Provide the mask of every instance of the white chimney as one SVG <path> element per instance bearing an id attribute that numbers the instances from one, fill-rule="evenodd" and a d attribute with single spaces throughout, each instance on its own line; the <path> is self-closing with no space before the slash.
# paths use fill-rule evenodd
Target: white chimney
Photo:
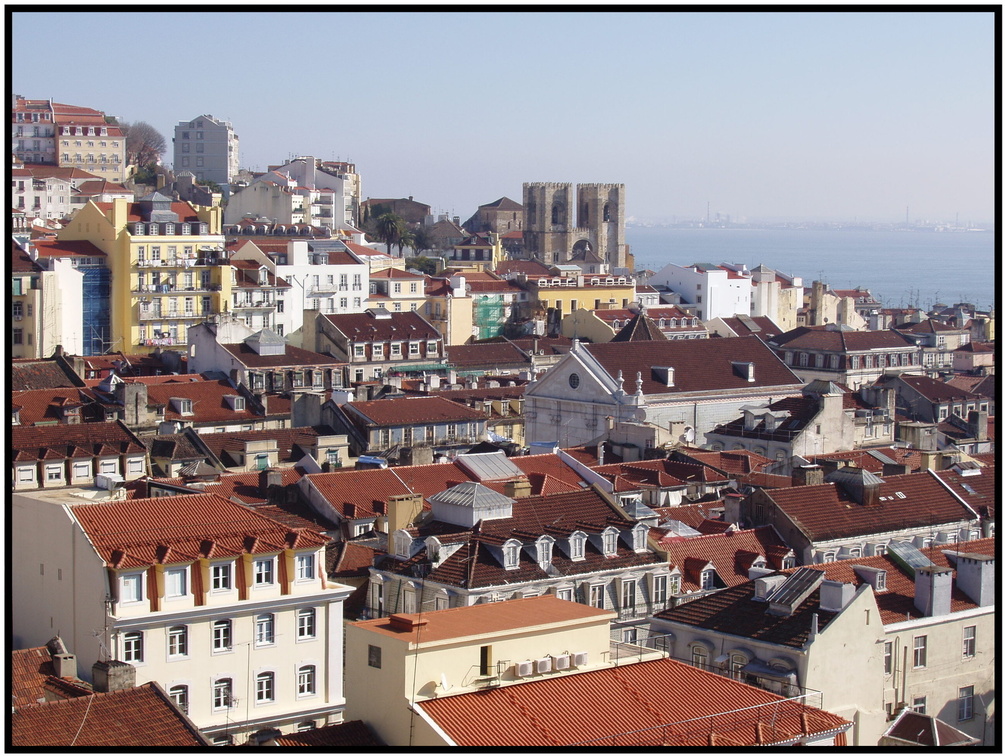
<path id="1" fill-rule="evenodd" d="M 956 560 L 957 586 L 972 600 L 979 606 L 995 605 L 995 557 L 981 554 L 958 553 Z"/>
<path id="2" fill-rule="evenodd" d="M 853 584 L 830 580 L 824 580 L 820 586 L 820 609 L 826 611 L 839 612 L 845 608 L 853 597 L 855 593 L 855 587 Z"/>
<path id="3" fill-rule="evenodd" d="M 930 565 L 923 567 L 917 567 L 915 571 L 915 587 L 914 606 L 925 616 L 942 616 L 950 613 L 953 569 Z"/>

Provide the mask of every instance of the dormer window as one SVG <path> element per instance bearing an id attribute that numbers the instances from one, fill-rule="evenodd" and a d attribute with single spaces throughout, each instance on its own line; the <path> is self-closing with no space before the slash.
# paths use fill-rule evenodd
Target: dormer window
<path id="1" fill-rule="evenodd" d="M 400 530 L 395 533 L 393 538 L 394 544 L 394 550 L 395 556 L 406 559 L 410 557 L 411 553 L 412 537 L 407 531 Z"/>
<path id="2" fill-rule="evenodd" d="M 633 550 L 637 553 L 643 553 L 646 549 L 646 539 L 648 532 L 648 527 L 640 523 L 633 528 L 632 535 Z"/>
<path id="3" fill-rule="evenodd" d="M 172 398 L 171 402 L 176 412 L 183 415 L 193 415 L 193 403 L 191 399 L 183 398 Z"/>
<path id="4" fill-rule="evenodd" d="M 604 556 L 615 556 L 617 551 L 617 545 L 618 533 L 617 529 L 613 527 L 609 527 L 603 532 L 602 539 Z"/>
<path id="5" fill-rule="evenodd" d="M 505 569 L 510 570 L 519 568 L 519 556 L 521 544 L 518 540 L 509 539 L 503 546 L 503 551 L 504 565 Z"/>
<path id="6" fill-rule="evenodd" d="M 569 536 L 570 556 L 571 560 L 583 560 L 585 557 L 585 545 L 587 538 L 586 534 L 580 531 L 577 531 Z"/>
<path id="7" fill-rule="evenodd" d="M 709 590 L 714 588 L 714 584 L 715 572 L 714 568 L 709 567 L 703 570 L 700 575 L 701 590 Z"/>
<path id="8" fill-rule="evenodd" d="M 758 556 L 752 563 L 752 567 L 757 568 L 762 568 L 760 569 L 766 568 L 767 564 L 763 556 Z"/>
<path id="9" fill-rule="evenodd" d="M 120 578 L 120 582 L 119 601 L 123 603 L 135 603 L 143 600 L 143 573 L 124 574 Z"/>
<path id="10" fill-rule="evenodd" d="M 143 235 L 145 230 L 144 224 L 139 222 L 134 224 L 133 229 L 133 235 Z"/>
<path id="11" fill-rule="evenodd" d="M 537 561 L 539 566 L 543 569 L 551 564 L 552 556 L 553 539 L 546 536 L 542 536 L 537 539 Z"/>

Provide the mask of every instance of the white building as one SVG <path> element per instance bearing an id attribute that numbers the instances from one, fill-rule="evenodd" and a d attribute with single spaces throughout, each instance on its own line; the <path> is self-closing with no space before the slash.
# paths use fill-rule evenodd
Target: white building
<path id="1" fill-rule="evenodd" d="M 232 260 L 250 259 L 261 263 L 290 285 L 276 301 L 275 330 L 294 346 L 302 346 L 301 333 L 306 310 L 314 310 L 326 314 L 360 313 L 364 311 L 370 288 L 370 269 L 368 264 L 341 242 L 336 240 L 282 240 L 283 251 L 275 251 L 276 244 L 268 245 L 269 255 L 251 239 L 238 242 Z"/>
<path id="2" fill-rule="evenodd" d="M 686 304 L 693 305 L 697 316 L 704 321 L 717 317 L 730 317 L 737 314 L 752 315 L 753 286 L 750 272 L 743 265 L 713 265 L 698 263 L 687 266 L 681 266 L 670 263 L 649 279 L 649 284 L 657 288 L 665 287 L 678 294 Z"/>
<path id="3" fill-rule="evenodd" d="M 59 219 L 71 213 L 71 184 L 68 179 L 56 176 L 43 176 L 35 177 L 31 168 L 15 166 L 11 172 L 11 206 L 26 213 L 28 217 L 51 219 Z"/>
<path id="4" fill-rule="evenodd" d="M 342 603 L 352 589 L 325 580 L 323 535 L 289 527 L 215 494 L 125 500 L 113 492 L 94 489 L 68 489 L 17 493 L 12 503 L 14 538 L 11 567 L 14 647 L 36 647 L 58 632 L 76 653 L 83 675 L 98 659 L 126 662 L 135 667 L 137 684 L 156 681 L 208 737 L 221 744 L 231 742 L 235 735 L 273 726 L 285 730 L 341 722 L 344 702 L 342 676 Z"/>
<path id="5" fill-rule="evenodd" d="M 201 115 L 192 120 L 179 122 L 175 128 L 174 141 L 174 171 L 191 171 L 197 179 L 216 182 L 226 192 L 230 183 L 234 180 L 239 170 L 239 140 L 230 122 L 217 119 L 210 115 Z"/>

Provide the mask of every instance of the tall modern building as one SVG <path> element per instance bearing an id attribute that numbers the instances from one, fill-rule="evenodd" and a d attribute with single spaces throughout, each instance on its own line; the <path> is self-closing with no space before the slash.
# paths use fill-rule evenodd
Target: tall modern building
<path id="1" fill-rule="evenodd" d="M 175 127 L 174 140 L 174 172 L 191 171 L 197 180 L 214 181 L 227 191 L 228 186 L 235 178 L 239 169 L 239 140 L 230 122 L 216 119 L 210 115 L 200 115 L 192 120 L 179 122 Z"/>

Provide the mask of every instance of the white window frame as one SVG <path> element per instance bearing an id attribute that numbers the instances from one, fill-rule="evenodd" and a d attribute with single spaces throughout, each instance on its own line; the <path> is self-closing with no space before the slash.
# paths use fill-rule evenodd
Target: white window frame
<path id="1" fill-rule="evenodd" d="M 275 645 L 276 639 L 276 618 L 274 614 L 270 613 L 264 613 L 255 616 L 255 646 L 270 646 Z"/>
<path id="2" fill-rule="evenodd" d="M 303 608 L 298 610 L 297 615 L 297 641 L 309 640 L 317 639 L 317 611 L 313 608 Z"/>
<path id="3" fill-rule="evenodd" d="M 974 718 L 974 685 L 959 687 L 958 694 L 957 718 L 959 722 L 968 721 Z"/>
<path id="4" fill-rule="evenodd" d="M 976 657 L 976 635 L 977 625 L 963 626 L 962 651 L 962 658 L 967 659 Z"/>
<path id="5" fill-rule="evenodd" d="M 589 605 L 601 609 L 605 609 L 605 602 L 606 586 L 602 584 L 592 584 L 588 586 L 589 594 Z"/>
<path id="6" fill-rule="evenodd" d="M 275 585 L 275 557 L 266 557 L 268 558 L 255 559 L 253 569 L 253 584 L 254 588 L 266 587 Z"/>
<path id="7" fill-rule="evenodd" d="M 210 569 L 210 583 L 212 592 L 223 592 L 233 590 L 233 565 L 228 561 L 223 563 L 212 563 Z"/>
<path id="8" fill-rule="evenodd" d="M 141 631 L 132 631 L 122 634 L 122 660 L 134 664 L 143 663 L 144 659 L 144 633 Z"/>
<path id="9" fill-rule="evenodd" d="M 167 654 L 168 658 L 183 658 L 189 656 L 189 635 L 187 625 L 170 626 L 167 630 Z"/>
<path id="10" fill-rule="evenodd" d="M 184 714 L 188 714 L 189 706 L 189 686 L 184 684 L 178 684 L 170 687 L 167 692 L 169 697 L 178 709 Z"/>
<path id="11" fill-rule="evenodd" d="M 165 599 L 173 599 L 182 598 L 188 595 L 188 587 L 189 583 L 188 576 L 189 568 L 187 566 L 179 568 L 172 568 L 164 570 L 164 585 Z"/>
<path id="12" fill-rule="evenodd" d="M 271 671 L 265 671 L 257 674 L 255 678 L 255 701 L 256 705 L 269 704 L 276 702 L 276 679 L 275 672 Z"/>
<path id="13" fill-rule="evenodd" d="M 311 697 L 317 695 L 317 666 L 312 664 L 306 664 L 297 668 L 297 698 Z"/>
<path id="14" fill-rule="evenodd" d="M 214 680 L 212 690 L 212 708 L 217 711 L 232 708 L 234 704 L 233 687 L 233 679 L 229 677 Z"/>
<path id="15" fill-rule="evenodd" d="M 315 578 L 315 553 L 299 554 L 295 556 L 295 568 L 296 580 L 299 582 L 310 581 Z"/>
<path id="16" fill-rule="evenodd" d="M 233 624 L 232 620 L 226 619 L 214 621 L 211 626 L 212 648 L 213 653 L 225 653 L 234 651 L 233 632 Z"/>
<path id="17" fill-rule="evenodd" d="M 119 602 L 125 604 L 142 602 L 144 599 L 144 573 L 133 573 L 129 574 L 124 574 L 119 576 Z"/>
<path id="18" fill-rule="evenodd" d="M 920 635 L 913 638 L 913 669 L 927 668 L 927 635 Z"/>

